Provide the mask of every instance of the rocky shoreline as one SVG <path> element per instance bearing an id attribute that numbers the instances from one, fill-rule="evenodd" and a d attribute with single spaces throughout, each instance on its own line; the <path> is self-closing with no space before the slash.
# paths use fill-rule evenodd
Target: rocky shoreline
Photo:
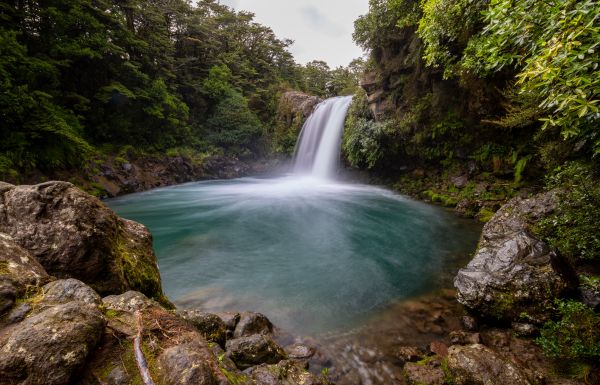
<path id="1" fill-rule="evenodd" d="M 554 211 L 557 192 L 544 192 L 529 198 L 515 198 L 501 208 L 484 227 L 478 249 L 470 263 L 458 272 L 455 281 L 456 290 L 397 303 L 359 329 L 308 341 L 277 331 L 264 315 L 249 312 L 210 314 L 198 309 L 174 309 L 162 290 L 150 234 L 144 226 L 118 217 L 100 201 L 66 182 L 49 182 L 32 186 L 0 185 L 0 384 L 119 384 L 142 383 L 139 358 L 143 357 L 150 376 L 158 384 L 328 384 L 334 382 L 338 384 L 589 384 L 599 380 L 598 366 L 592 367 L 584 380 L 570 379 L 555 370 L 555 362 L 544 357 L 534 338 L 545 320 L 553 315 L 552 300 L 565 295 L 581 297 L 590 306 L 597 306 L 598 293 L 584 293 L 569 265 L 528 230 L 531 224 Z"/>

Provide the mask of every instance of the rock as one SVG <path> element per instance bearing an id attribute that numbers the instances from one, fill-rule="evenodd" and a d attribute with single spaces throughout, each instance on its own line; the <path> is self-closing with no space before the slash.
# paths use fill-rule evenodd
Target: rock
<path id="1" fill-rule="evenodd" d="M 534 336 L 539 332 L 538 328 L 534 325 L 532 324 L 526 323 L 512 322 L 511 327 L 517 336 L 524 337 L 530 337 Z"/>
<path id="2" fill-rule="evenodd" d="M 15 303 L 17 296 L 18 291 L 14 284 L 9 280 L 1 277 L 0 282 L 0 315 L 2 315 L 10 309 L 12 308 Z"/>
<path id="3" fill-rule="evenodd" d="M 440 341 L 432 341 L 429 346 L 429 350 L 433 353 L 443 358 L 447 356 L 448 352 L 448 347 L 444 342 Z"/>
<path id="4" fill-rule="evenodd" d="M 33 287 L 38 287 L 48 282 L 51 278 L 37 260 L 26 250 L 17 244 L 12 237 L 4 233 L 0 233 L 0 281 L 9 282 L 15 288 L 17 297 L 23 295 L 28 288 Z"/>
<path id="5" fill-rule="evenodd" d="M 257 385 L 327 385 L 331 383 L 322 375 L 316 375 L 308 372 L 301 362 L 293 360 L 284 360 L 275 365 L 268 365 L 264 364 L 253 368 L 248 372 Z"/>
<path id="6" fill-rule="evenodd" d="M 75 301 L 66 304 L 58 305 L 31 316 L 20 323 L 10 326 L 4 330 L 0 336 L 0 372 L 2 376 L 0 383 L 5 384 L 54 385 L 70 383 L 76 373 L 85 363 L 86 358 L 98 343 L 104 327 L 104 320 L 99 310 L 94 306 Z"/>
<path id="7" fill-rule="evenodd" d="M 207 356 L 207 349 L 198 342 L 190 342 L 171 347 L 165 350 L 158 358 L 158 364 L 162 380 L 165 385 L 215 385 L 220 383 L 219 378 L 215 374 L 214 368 L 208 363 L 215 360 L 212 355 Z"/>
<path id="8" fill-rule="evenodd" d="M 477 252 L 466 268 L 461 269 L 455 279 L 454 284 L 458 291 L 458 301 L 480 315 L 485 317 L 508 321 L 519 321 L 521 314 L 527 314 L 528 319 L 541 324 L 547 319 L 554 299 L 574 285 L 568 277 L 572 274 L 566 262 L 553 252 L 547 244 L 536 238 L 528 231 L 529 221 L 540 219 L 552 213 L 557 201 L 556 192 L 546 192 L 527 199 L 515 198 L 500 209 L 484 227 Z"/>
<path id="9" fill-rule="evenodd" d="M 600 311 L 600 293 L 597 289 L 587 286 L 580 286 L 579 291 L 581 298 L 582 302 L 596 311 Z"/>
<path id="10" fill-rule="evenodd" d="M 399 359 L 401 363 L 411 362 L 415 362 L 421 360 L 424 354 L 419 348 L 412 346 L 400 346 L 394 353 L 395 357 Z"/>
<path id="11" fill-rule="evenodd" d="M 522 369 L 513 363 L 504 359 L 492 350 L 479 344 L 464 346 L 450 346 L 447 361 L 448 367 L 454 378 L 454 384 L 459 385 L 531 385 Z"/>
<path id="12" fill-rule="evenodd" d="M 308 118 L 313 111 L 314 107 L 322 100 L 316 96 L 297 91 L 289 91 L 283 93 L 280 100 L 280 104 L 284 104 L 294 113 L 300 113 L 304 118 Z"/>
<path id="13" fill-rule="evenodd" d="M 42 289 L 42 297 L 41 305 L 53 305 L 75 301 L 98 306 L 102 303 L 101 297 L 91 288 L 82 282 L 78 280 L 70 278 L 70 279 L 57 280 L 45 285 Z"/>
<path id="14" fill-rule="evenodd" d="M 242 312 L 233 334 L 233 338 L 237 338 L 245 336 L 249 336 L 255 334 L 269 334 L 273 332 L 273 326 L 267 317 L 260 313 L 250 312 Z"/>
<path id="15" fill-rule="evenodd" d="M 129 291 L 120 295 L 116 295 L 108 296 L 102 299 L 105 309 L 129 312 L 133 313 L 139 310 L 143 310 L 152 306 L 157 306 L 154 302 L 149 299 L 142 293 L 134 291 Z"/>
<path id="16" fill-rule="evenodd" d="M 258 365 L 263 363 L 270 364 L 275 364 L 282 360 L 287 358 L 285 351 L 273 341 L 271 337 L 267 335 L 257 334 L 245 337 L 242 337 L 227 341 L 226 346 L 226 350 L 228 355 L 236 364 L 241 369 L 245 369 L 251 366 Z"/>
<path id="17" fill-rule="evenodd" d="M 105 382 L 109 385 L 128 385 L 131 383 L 131 379 L 129 375 L 125 372 L 123 368 L 119 367 L 115 367 L 109 374 Z"/>
<path id="18" fill-rule="evenodd" d="M 289 359 L 296 359 L 303 360 L 308 359 L 314 356 L 316 352 L 315 348 L 299 343 L 298 343 L 285 347 L 285 351 Z"/>
<path id="19" fill-rule="evenodd" d="M 464 345 L 477 344 L 481 343 L 481 337 L 479 333 L 472 333 L 461 331 L 452 331 L 449 335 L 450 340 L 452 344 Z"/>
<path id="20" fill-rule="evenodd" d="M 26 316 L 31 312 L 33 308 L 29 302 L 23 302 L 12 309 L 8 314 L 5 321 L 9 324 L 20 322 L 25 319 Z"/>
<path id="21" fill-rule="evenodd" d="M 197 330 L 209 341 L 214 342 L 223 347 L 225 343 L 227 332 L 226 326 L 222 319 L 216 315 L 196 310 L 183 310 L 178 312 L 179 315 L 186 320 L 192 323 Z"/>
<path id="22" fill-rule="evenodd" d="M 460 176 L 455 176 L 450 178 L 450 182 L 452 183 L 454 187 L 461 189 L 465 187 L 468 184 L 469 180 L 467 175 L 458 175 Z"/>
<path id="23" fill-rule="evenodd" d="M 461 317 L 461 322 L 464 328 L 468 331 L 474 331 L 478 329 L 478 322 L 476 318 L 471 316 L 465 316 Z"/>
<path id="24" fill-rule="evenodd" d="M 215 313 L 224 323 L 229 334 L 230 331 L 232 337 L 232 335 L 240 319 L 240 313 L 234 312 L 217 312 L 219 313 Z"/>
<path id="25" fill-rule="evenodd" d="M 48 182 L 32 186 L 17 186 L 3 190 L 0 194 L 0 231 L 9 234 L 15 242 L 28 251 L 37 259 L 47 272 L 60 278 L 76 278 L 86 283 L 103 295 L 121 293 L 129 289 L 136 289 L 156 299 L 164 300 L 150 232 L 142 225 L 121 219 L 98 199 L 89 195 L 67 182 Z"/>
<path id="26" fill-rule="evenodd" d="M 471 199 L 463 199 L 459 201 L 453 211 L 459 216 L 467 218 L 474 218 L 480 210 L 482 205 L 480 201 L 475 200 Z"/>
<path id="27" fill-rule="evenodd" d="M 404 367 L 404 372 L 409 384 L 414 385 L 441 385 L 445 383 L 444 380 L 445 375 L 442 369 L 438 366 L 428 364 L 424 365 L 415 363 L 407 363 Z"/>

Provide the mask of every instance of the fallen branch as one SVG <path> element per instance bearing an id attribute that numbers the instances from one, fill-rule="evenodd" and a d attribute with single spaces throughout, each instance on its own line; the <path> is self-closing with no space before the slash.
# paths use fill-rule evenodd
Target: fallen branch
<path id="1" fill-rule="evenodd" d="M 142 338 L 142 317 L 140 311 L 136 311 L 137 330 L 137 334 L 134 340 L 134 349 L 135 357 L 138 369 L 140 373 L 144 385 L 155 385 L 153 380 L 149 371 L 148 365 L 141 348 Z"/>

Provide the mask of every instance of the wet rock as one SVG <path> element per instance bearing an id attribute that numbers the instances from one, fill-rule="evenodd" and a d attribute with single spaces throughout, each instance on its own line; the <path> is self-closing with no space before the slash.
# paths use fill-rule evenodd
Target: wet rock
<path id="1" fill-rule="evenodd" d="M 280 346 L 276 344 L 270 336 L 266 335 L 255 334 L 250 336 L 239 338 L 227 341 L 226 346 L 227 354 L 236 364 L 240 369 L 244 369 L 256 365 L 264 363 L 269 364 L 275 364 L 282 360 L 288 358 L 285 352 Z"/>
<path id="2" fill-rule="evenodd" d="M 479 333 L 473 333 L 461 331 L 452 331 L 449 335 L 450 340 L 452 344 L 464 345 L 477 344 L 481 343 L 481 337 Z"/>
<path id="3" fill-rule="evenodd" d="M 552 251 L 548 245 L 535 237 L 528 231 L 529 221 L 542 218 L 550 214 L 554 209 L 557 199 L 555 192 L 547 192 L 528 199 L 515 198 L 500 209 L 484 227 L 477 253 L 466 268 L 461 269 L 455 279 L 454 284 L 458 291 L 459 302 L 483 316 L 508 321 L 518 321 L 521 313 L 527 313 L 529 319 L 539 323 L 547 319 L 554 299 L 572 286 L 568 265 Z"/>
<path id="4" fill-rule="evenodd" d="M 213 368 L 209 365 L 209 361 L 214 361 L 213 357 L 207 357 L 205 347 L 198 342 L 190 342 L 171 347 L 165 350 L 158 358 L 158 364 L 162 380 L 165 385 L 178 385 L 182 384 L 191 385 L 214 385 L 219 384 L 219 379 L 215 374 Z"/>
<path id="5" fill-rule="evenodd" d="M 538 328 L 534 325 L 532 324 L 526 323 L 512 322 L 511 327 L 517 336 L 524 337 L 530 337 L 534 336 L 539 332 Z"/>
<path id="6" fill-rule="evenodd" d="M 301 362 L 293 360 L 284 360 L 275 365 L 269 365 L 263 364 L 250 369 L 249 373 L 257 385 L 327 385 L 331 383 L 322 375 L 316 375 L 307 371 L 305 367 Z"/>
<path id="7" fill-rule="evenodd" d="M 103 302 L 101 298 L 92 288 L 77 279 L 69 279 L 57 280 L 45 285 L 42 289 L 42 296 L 43 298 L 41 302 L 44 305 L 67 303 L 73 301 L 77 301 L 93 305 L 99 305 Z"/>
<path id="8" fill-rule="evenodd" d="M 450 346 L 447 362 L 448 362 L 448 367 L 454 378 L 454 383 L 458 385 L 531 385 L 522 369 L 515 364 L 504 359 L 492 350 L 479 344 L 464 346 Z"/>
<path id="9" fill-rule="evenodd" d="M 0 336 L 0 372 L 2 376 L 1 383 L 11 384 L 16 383 L 32 385 L 49 385 L 68 384 L 83 365 L 87 357 L 99 341 L 104 325 L 104 321 L 102 315 L 96 307 L 75 301 L 67 304 L 58 305 L 31 316 L 20 323 L 6 328 Z"/>
<path id="10" fill-rule="evenodd" d="M 440 385 L 444 384 L 444 372 L 440 367 L 432 364 L 427 364 L 407 363 L 404 367 L 404 372 L 409 384 L 414 385 Z"/>
<path id="11" fill-rule="evenodd" d="M 226 326 L 222 319 L 216 315 L 196 310 L 183 310 L 178 312 L 179 315 L 186 320 L 192 323 L 197 330 L 209 341 L 217 343 L 221 346 L 225 345 L 227 331 Z"/>
<path id="12" fill-rule="evenodd" d="M 245 336 L 249 336 L 255 334 L 269 334 L 273 332 L 273 326 L 267 317 L 260 313 L 250 312 L 244 312 L 240 314 L 240 318 L 233 333 L 233 337 L 237 338 Z"/>
<path id="13" fill-rule="evenodd" d="M 224 323 L 226 327 L 229 337 L 229 334 L 233 335 L 233 331 L 234 331 L 240 319 L 240 313 L 234 312 L 217 312 L 219 313 L 215 313 Z"/>
<path id="14" fill-rule="evenodd" d="M 285 351 L 289 359 L 294 359 L 305 360 L 310 358 L 314 356 L 316 352 L 315 348 L 299 343 L 298 343 L 285 347 Z"/>
<path id="15" fill-rule="evenodd" d="M 60 278 L 76 278 L 84 282 L 102 294 L 120 293 L 128 289 L 137 289 L 152 297 L 159 299 L 163 298 L 156 258 L 152 249 L 151 235 L 144 226 L 120 218 L 96 198 L 89 195 L 67 182 L 48 182 L 32 186 L 17 186 L 3 190 L 0 194 L 0 215 L 4 220 L 0 222 L 0 231 L 9 234 L 15 242 L 28 251 L 37 259 L 47 272 Z"/>

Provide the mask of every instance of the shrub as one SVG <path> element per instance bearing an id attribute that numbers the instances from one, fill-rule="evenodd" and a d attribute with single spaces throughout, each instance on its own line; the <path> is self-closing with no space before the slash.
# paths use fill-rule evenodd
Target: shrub
<path id="1" fill-rule="evenodd" d="M 571 300 L 566 301 L 557 301 L 557 305 L 560 318 L 556 321 L 549 321 L 542 328 L 540 337 L 538 337 L 537 342 L 541 347 L 546 355 L 553 358 L 583 360 L 591 360 L 600 358 L 600 316 L 591 309 L 580 302 Z"/>
<path id="2" fill-rule="evenodd" d="M 560 200 L 558 208 L 554 214 L 537 223 L 533 229 L 535 233 L 554 247 L 563 255 L 576 263 L 583 260 L 597 260 L 600 256 L 600 204 L 600 186 L 596 183 L 597 177 L 592 167 L 578 162 L 572 162 L 557 168 L 547 181 L 548 187 L 560 189 Z"/>

